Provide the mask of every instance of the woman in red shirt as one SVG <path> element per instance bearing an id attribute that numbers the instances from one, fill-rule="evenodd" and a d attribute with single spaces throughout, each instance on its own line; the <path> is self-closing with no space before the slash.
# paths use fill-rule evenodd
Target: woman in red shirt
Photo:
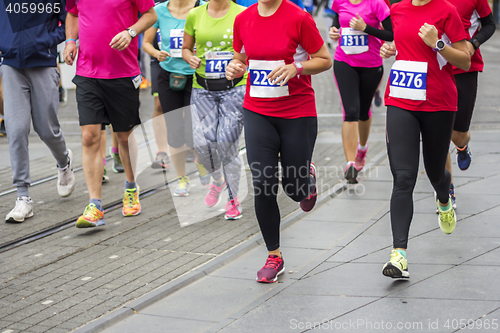
<path id="1" fill-rule="evenodd" d="M 418 176 L 420 141 L 422 137 L 424 165 L 427 175 L 436 193 L 440 228 L 447 234 L 453 233 L 456 223 L 456 217 L 449 197 L 450 175 L 445 167 L 455 111 L 457 110 L 457 93 L 451 65 L 468 70 L 471 63 L 466 44 L 466 37 L 456 8 L 445 0 L 404 0 L 390 7 L 394 33 L 394 45 L 383 44 L 380 53 L 384 59 L 396 54 L 396 61 L 391 70 L 385 98 L 387 109 L 387 146 L 390 165 L 394 180 L 390 209 L 394 248 L 389 262 L 384 265 L 383 275 L 394 278 L 409 278 L 406 256 L 409 230 L 413 214 L 413 205 L 412 194 Z"/>
<path id="2" fill-rule="evenodd" d="M 234 57 L 225 70 L 228 81 L 243 75 L 249 67 L 250 72 L 243 104 L 246 148 L 248 161 L 252 172 L 255 196 L 255 206 L 256 214 L 269 254 L 266 264 L 257 274 L 257 282 L 275 282 L 280 274 L 284 273 L 284 263 L 280 250 L 280 211 L 277 203 L 278 177 L 278 157 L 280 156 L 283 169 L 282 187 L 286 194 L 300 205 L 304 211 L 310 211 L 314 206 L 317 198 L 315 168 L 311 161 L 317 133 L 317 118 L 314 94 L 310 76 L 330 69 L 332 62 L 329 53 L 312 17 L 298 7 L 286 0 L 259 0 L 258 4 L 254 4 L 236 17 L 233 32 Z"/>

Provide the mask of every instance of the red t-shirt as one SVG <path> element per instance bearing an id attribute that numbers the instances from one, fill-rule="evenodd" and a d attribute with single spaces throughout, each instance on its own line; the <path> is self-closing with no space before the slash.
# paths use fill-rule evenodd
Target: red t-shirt
<path id="1" fill-rule="evenodd" d="M 479 30 L 480 24 L 480 18 L 484 18 L 491 14 L 491 9 L 487 0 L 448 0 L 451 4 L 455 5 L 460 16 L 464 27 L 467 38 L 468 41 L 475 36 Z M 471 65 L 469 72 L 477 71 L 482 73 L 484 65 L 479 48 L 471 58 Z M 454 67 L 453 68 L 453 73 L 456 74 L 464 73 L 467 71 Z"/>
<path id="2" fill-rule="evenodd" d="M 288 96 L 271 98 L 253 97 L 251 91 L 259 82 L 265 85 L 257 88 L 274 89 L 270 85 L 262 80 L 265 76 L 257 72 L 257 77 L 252 70 L 252 61 L 263 61 L 282 61 L 286 64 L 291 64 L 296 61 L 307 61 L 310 54 L 316 53 L 325 44 L 311 15 L 287 0 L 283 0 L 280 6 L 274 14 L 268 17 L 261 17 L 258 12 L 258 4 L 254 4 L 238 15 L 235 20 L 233 32 L 234 39 L 233 44 L 234 50 L 239 53 L 246 53 L 250 72 L 243 107 L 251 111 L 268 116 L 291 119 L 302 117 L 316 117 L 316 109 L 314 91 L 311 85 L 311 78 L 308 74 L 293 78 L 288 81 Z"/>
<path id="3" fill-rule="evenodd" d="M 112 79 L 137 76 L 141 73 L 137 60 L 138 48 L 138 37 L 134 38 L 124 51 L 113 50 L 109 44 L 115 35 L 130 27 L 138 21 L 138 12 L 144 13 L 154 6 L 154 0 L 79 0 L 73 8 L 68 8 L 70 14 L 78 15 L 79 31 L 79 47 L 76 74 L 85 77 L 103 79 Z"/>
<path id="4" fill-rule="evenodd" d="M 424 6 L 414 6 L 410 0 L 404 0 L 391 6 L 391 15 L 394 31 L 394 41 L 397 49 L 396 62 L 392 67 L 385 98 L 386 105 L 390 105 L 413 111 L 457 111 L 457 91 L 451 65 L 437 52 L 433 51 L 431 47 L 427 46 L 418 34 L 421 27 L 425 23 L 436 26 L 438 33 L 438 37 L 451 43 L 455 43 L 466 39 L 462 23 L 455 7 L 445 0 L 432 0 Z"/>

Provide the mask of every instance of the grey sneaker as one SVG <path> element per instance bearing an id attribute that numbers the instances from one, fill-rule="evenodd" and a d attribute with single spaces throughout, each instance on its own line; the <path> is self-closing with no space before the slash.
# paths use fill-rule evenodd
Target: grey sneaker
<path id="1" fill-rule="evenodd" d="M 68 165 L 64 169 L 58 168 L 58 177 L 57 188 L 58 192 L 61 197 L 66 197 L 70 195 L 73 191 L 76 185 L 76 179 L 73 170 L 72 162 L 73 160 L 73 155 L 72 151 L 68 148 Z"/>
<path id="2" fill-rule="evenodd" d="M 19 223 L 24 222 L 25 219 L 33 216 L 33 200 L 29 197 L 24 196 L 16 198 L 16 204 L 14 208 L 10 211 L 6 217 L 6 222 L 10 222 Z"/>
<path id="3" fill-rule="evenodd" d="M 159 151 L 156 156 L 156 158 L 153 162 L 151 166 L 154 169 L 169 169 L 170 167 L 170 161 L 168 156 L 167 153 L 160 151 Z"/>

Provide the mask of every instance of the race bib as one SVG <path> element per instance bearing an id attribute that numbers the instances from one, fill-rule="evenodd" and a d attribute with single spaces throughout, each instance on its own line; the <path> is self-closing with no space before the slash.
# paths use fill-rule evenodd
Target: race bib
<path id="1" fill-rule="evenodd" d="M 360 54 L 369 51 L 368 40 L 368 34 L 351 28 L 341 28 L 341 34 L 340 45 L 343 51 L 347 54 Z"/>
<path id="2" fill-rule="evenodd" d="M 258 98 L 275 98 L 289 96 L 289 91 L 288 84 L 283 86 L 272 84 L 267 77 L 271 72 L 271 71 L 277 67 L 285 64 L 284 60 L 274 61 L 268 61 L 250 60 L 249 62 L 250 96 Z"/>
<path id="3" fill-rule="evenodd" d="M 170 53 L 171 57 L 178 58 L 182 58 L 182 53 L 183 39 L 184 29 L 172 29 L 170 32 Z"/>
<path id="4" fill-rule="evenodd" d="M 392 67 L 389 78 L 390 82 L 390 92 L 389 96 L 397 98 L 422 101 L 426 101 L 426 86 L 428 65 L 426 62 L 406 61 L 396 61 Z"/>
<path id="5" fill-rule="evenodd" d="M 233 53 L 229 51 L 219 51 L 217 52 L 209 51 L 205 53 L 206 64 L 205 73 L 207 79 L 217 79 L 224 78 L 225 76 L 226 67 L 233 58 Z"/>
<path id="6" fill-rule="evenodd" d="M 135 89 L 138 89 L 142 82 L 142 75 L 140 74 L 136 76 L 131 78 Z"/>
<path id="7" fill-rule="evenodd" d="M 160 29 L 158 29 L 157 32 L 157 42 L 159 50 L 161 50 L 161 36 Z"/>

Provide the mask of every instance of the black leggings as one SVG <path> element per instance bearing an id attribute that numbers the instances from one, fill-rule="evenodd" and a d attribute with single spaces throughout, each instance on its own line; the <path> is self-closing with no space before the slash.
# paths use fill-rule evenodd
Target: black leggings
<path id="1" fill-rule="evenodd" d="M 278 160 L 281 159 L 282 169 L 282 184 L 284 192 L 293 200 L 297 202 L 302 201 L 314 192 L 315 184 L 310 175 L 310 166 L 318 128 L 316 117 L 307 117 L 292 119 L 288 119 L 266 116 L 244 109 L 245 138 L 248 162 L 252 173 L 254 187 L 256 216 L 268 250 L 273 251 L 280 247 L 280 213 L 277 201 L 277 197 L 279 185 L 278 172 Z"/>
<path id="2" fill-rule="evenodd" d="M 426 173 L 441 203 L 447 203 L 449 199 L 449 192 L 451 176 L 445 168 L 455 112 L 448 111 L 432 112 L 410 111 L 388 105 L 387 112 L 387 147 L 390 166 L 394 181 L 390 207 L 390 211 L 394 248 L 407 248 L 409 230 L 413 214 L 413 200 L 412 196 L 418 175 L 420 148 L 420 137 L 422 137 L 423 157 Z"/>
<path id="3" fill-rule="evenodd" d="M 383 76 L 383 66 L 370 68 L 360 67 L 353 67 L 344 62 L 335 60 L 334 63 L 334 72 L 341 98 L 344 112 L 344 121 L 348 122 L 367 121 L 371 116 L 370 109 L 374 94 Z"/>
<path id="4" fill-rule="evenodd" d="M 181 91 L 175 91 L 170 88 L 170 73 L 162 69 L 158 76 L 158 92 L 167 128 L 168 145 L 174 148 L 181 148 L 185 143 L 188 148 L 193 148 L 192 116 L 189 109 L 191 96 L 193 75 L 188 76 L 188 79 L 185 88 Z"/>
<path id="5" fill-rule="evenodd" d="M 476 100 L 478 81 L 478 72 L 474 71 L 455 75 L 455 79 L 458 93 L 458 110 L 456 113 L 453 130 L 460 132 L 468 132 L 470 125 Z"/>

